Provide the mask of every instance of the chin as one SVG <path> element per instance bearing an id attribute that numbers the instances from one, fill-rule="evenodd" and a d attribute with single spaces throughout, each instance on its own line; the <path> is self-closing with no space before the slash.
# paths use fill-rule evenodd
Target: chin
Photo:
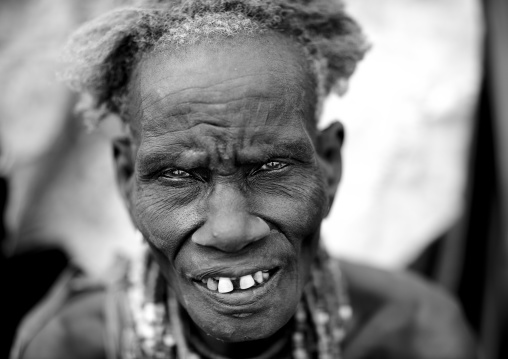
<path id="1" fill-rule="evenodd" d="M 182 287 L 183 291 L 179 295 L 181 303 L 192 320 L 202 331 L 216 339 L 226 342 L 238 342 L 263 339 L 272 335 L 288 323 L 296 311 L 301 298 L 303 285 L 300 281 L 301 276 L 295 274 L 296 272 L 285 267 L 274 272 L 272 278 L 262 285 L 247 290 L 223 294 L 209 291 L 207 288 L 196 283 L 190 283 Z"/>
<path id="2" fill-rule="evenodd" d="M 286 304 L 282 311 L 280 306 L 271 309 L 261 313 L 256 313 L 243 317 L 236 317 L 217 314 L 212 319 L 192 312 L 189 313 L 194 323 L 205 333 L 220 341 L 233 343 L 264 339 L 270 337 L 288 323 L 296 311 L 298 302 L 297 300 L 296 303 Z"/>

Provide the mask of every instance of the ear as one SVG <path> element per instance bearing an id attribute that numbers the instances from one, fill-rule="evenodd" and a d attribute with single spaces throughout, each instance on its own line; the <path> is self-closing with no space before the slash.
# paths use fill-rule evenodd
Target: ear
<path id="1" fill-rule="evenodd" d="M 113 149 L 114 159 L 117 181 L 122 196 L 128 208 L 130 209 L 130 195 L 132 191 L 134 170 L 134 157 L 133 144 L 131 139 L 128 135 L 124 137 L 120 137 L 113 140 Z"/>
<path id="2" fill-rule="evenodd" d="M 345 136 L 344 127 L 340 122 L 335 121 L 318 134 L 316 145 L 318 154 L 321 160 L 321 166 L 325 177 L 326 191 L 329 203 L 328 214 L 333 202 L 342 174 L 342 166 L 341 149 Z"/>

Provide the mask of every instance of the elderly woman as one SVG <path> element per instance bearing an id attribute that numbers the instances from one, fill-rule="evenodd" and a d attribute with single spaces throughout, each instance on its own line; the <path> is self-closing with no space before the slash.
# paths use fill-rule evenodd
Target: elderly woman
<path id="1" fill-rule="evenodd" d="M 319 247 L 320 225 L 330 208 L 340 179 L 343 130 L 338 122 L 320 132 L 316 126 L 325 96 L 332 91 L 344 92 L 348 79 L 367 47 L 357 24 L 344 13 L 342 4 L 336 1 L 304 0 L 178 0 L 145 2 L 104 15 L 75 33 L 70 44 L 71 67 L 65 74 L 71 85 L 88 98 L 82 114 L 91 122 L 113 113 L 124 119 L 126 135 L 113 143 L 119 185 L 133 222 L 148 245 L 147 254 L 128 264 L 126 274 L 100 288 L 71 271 L 20 330 L 13 358 L 315 358 L 473 358 L 475 354 L 467 328 L 455 304 L 445 294 L 416 278 L 402 274 L 395 275 L 345 263 L 341 267 Z"/>

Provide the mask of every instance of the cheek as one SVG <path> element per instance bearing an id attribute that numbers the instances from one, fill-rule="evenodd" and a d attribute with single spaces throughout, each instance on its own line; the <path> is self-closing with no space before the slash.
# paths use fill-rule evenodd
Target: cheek
<path id="1" fill-rule="evenodd" d="M 193 229 L 200 223 L 201 213 L 199 202 L 195 200 L 195 194 L 200 192 L 200 188 L 195 188 L 177 189 L 155 184 L 146 185 L 138 184 L 132 196 L 133 210 L 133 217 L 138 228 L 149 242 L 171 260 L 173 260 L 175 255 L 182 243 L 190 234 Z"/>
<path id="2" fill-rule="evenodd" d="M 283 231 L 290 239 L 295 238 L 303 239 L 314 236 L 319 229 L 323 217 L 327 206 L 327 199 L 324 188 L 324 184 L 319 173 L 308 173 L 304 172 L 297 175 L 283 177 L 278 181 L 262 181 L 265 183 L 256 183 L 253 189 L 252 202 L 256 212 L 265 215 Z"/>

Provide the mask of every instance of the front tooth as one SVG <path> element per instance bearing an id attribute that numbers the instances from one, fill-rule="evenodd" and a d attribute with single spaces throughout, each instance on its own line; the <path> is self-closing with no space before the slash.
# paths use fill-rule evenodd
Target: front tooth
<path id="1" fill-rule="evenodd" d="M 252 276 L 253 275 L 245 275 L 247 276 L 242 276 L 240 279 L 240 289 L 247 289 L 255 285 L 255 282 Z"/>
<path id="2" fill-rule="evenodd" d="M 208 278 L 207 283 L 207 287 L 208 289 L 213 291 L 217 291 L 218 287 L 217 281 L 211 278 Z"/>
<path id="3" fill-rule="evenodd" d="M 223 277 L 219 278 L 218 289 L 219 293 L 227 293 L 233 291 L 233 285 L 230 279 L 228 278 L 221 278 Z"/>
<path id="4" fill-rule="evenodd" d="M 258 283 L 260 284 L 263 283 L 264 279 L 263 278 L 263 273 L 260 271 L 259 271 L 254 274 L 254 280 Z"/>

